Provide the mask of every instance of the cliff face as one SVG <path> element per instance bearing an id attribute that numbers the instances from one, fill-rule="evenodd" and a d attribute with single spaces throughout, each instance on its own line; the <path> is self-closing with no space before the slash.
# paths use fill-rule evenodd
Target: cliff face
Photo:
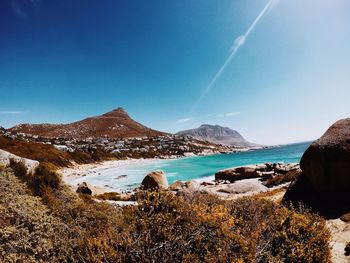
<path id="1" fill-rule="evenodd" d="M 106 136 L 112 138 L 121 138 L 150 136 L 151 137 L 165 134 L 165 133 L 154 130 L 147 127 L 133 120 L 123 108 L 117 108 L 117 109 L 99 116 L 90 117 L 83 120 L 68 124 L 20 124 L 10 129 L 11 131 L 20 132 L 45 137 L 78 138 L 97 137 Z"/>
<path id="2" fill-rule="evenodd" d="M 189 130 L 181 131 L 176 134 L 180 135 L 184 135 L 191 136 L 199 140 L 208 141 L 213 143 L 236 147 L 255 147 L 259 145 L 252 143 L 245 140 L 243 136 L 238 132 L 227 127 L 223 127 L 218 125 L 213 125 L 203 124 L 198 128 Z"/>

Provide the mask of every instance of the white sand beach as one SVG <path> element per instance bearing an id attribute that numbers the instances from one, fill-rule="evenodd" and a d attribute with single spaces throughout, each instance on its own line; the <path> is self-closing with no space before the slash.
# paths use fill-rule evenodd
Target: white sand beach
<path id="1" fill-rule="evenodd" d="M 124 167 L 129 165 L 140 164 L 151 163 L 160 159 L 156 158 L 152 159 L 139 159 L 134 159 L 116 160 L 112 160 L 95 163 L 89 164 L 75 164 L 74 166 L 67 168 L 63 168 L 57 171 L 63 176 L 63 181 L 69 185 L 71 185 L 71 182 L 79 178 L 89 175 L 98 174 L 105 170 Z"/>

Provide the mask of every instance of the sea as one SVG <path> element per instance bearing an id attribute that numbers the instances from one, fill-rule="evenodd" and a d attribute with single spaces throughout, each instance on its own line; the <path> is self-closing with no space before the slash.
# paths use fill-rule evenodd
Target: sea
<path id="1" fill-rule="evenodd" d="M 214 179 L 214 174 L 219 170 L 253 164 L 269 163 L 298 163 L 311 142 L 305 142 L 258 150 L 243 152 L 190 157 L 166 160 L 155 160 L 142 162 L 120 166 L 98 171 L 98 173 L 89 174 L 69 183 L 76 184 L 84 181 L 96 186 L 106 188 L 111 191 L 126 191 L 131 190 L 139 186 L 143 179 L 149 172 L 159 170 L 164 171 L 170 184 L 177 180 L 184 181 L 196 180 L 199 181 L 209 181 Z"/>

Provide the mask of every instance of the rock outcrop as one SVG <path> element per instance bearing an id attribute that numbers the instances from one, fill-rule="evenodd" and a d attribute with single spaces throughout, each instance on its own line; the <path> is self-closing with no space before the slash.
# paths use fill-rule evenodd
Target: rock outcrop
<path id="1" fill-rule="evenodd" d="M 92 195 L 92 191 L 88 186 L 86 182 L 81 182 L 83 183 L 78 184 L 78 188 L 77 188 L 76 192 L 80 194 Z"/>
<path id="2" fill-rule="evenodd" d="M 291 201 L 295 203 L 300 201 L 323 213 L 336 213 L 342 210 L 349 210 L 350 206 L 348 201 L 350 186 L 350 119 L 344 119 L 337 122 L 330 127 L 322 137 L 317 140 L 305 151 L 300 164 L 302 173 L 298 180 L 289 188 L 284 198 L 285 201 Z"/>
<path id="3" fill-rule="evenodd" d="M 179 181 L 177 181 L 175 182 L 169 186 L 168 190 L 174 192 L 179 196 L 191 195 L 192 194 L 198 191 L 200 191 L 201 187 L 201 186 L 198 182 L 194 181 L 189 181 L 185 182 Z"/>
<path id="4" fill-rule="evenodd" d="M 265 164 L 251 165 L 222 170 L 215 174 L 215 180 L 217 181 L 221 180 L 228 181 L 232 183 L 239 180 L 257 178 L 261 178 L 264 180 L 268 179 L 276 175 L 286 174 L 290 171 L 299 169 L 299 164 L 288 164 L 278 163 L 272 164 L 269 163 Z"/>
<path id="5" fill-rule="evenodd" d="M 142 185 L 142 189 L 147 190 L 164 190 L 168 188 L 168 182 L 164 172 L 162 171 L 156 171 L 149 173 L 143 180 L 141 184 Z"/>
<path id="6" fill-rule="evenodd" d="M 17 161 L 23 161 L 26 166 L 28 170 L 28 172 L 34 172 L 35 169 L 39 166 L 39 162 L 34 160 L 29 159 L 20 157 L 18 156 L 3 150 L 0 150 L 0 164 L 8 165 L 10 161 L 10 159 L 13 159 Z"/>

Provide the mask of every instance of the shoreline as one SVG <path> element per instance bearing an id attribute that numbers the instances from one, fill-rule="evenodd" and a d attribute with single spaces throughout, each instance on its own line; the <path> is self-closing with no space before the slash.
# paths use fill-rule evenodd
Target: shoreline
<path id="1" fill-rule="evenodd" d="M 76 164 L 71 167 L 62 168 L 56 171 L 62 175 L 62 178 L 65 183 L 70 185 L 70 182 L 88 175 L 95 174 L 108 169 L 129 166 L 129 165 L 149 163 L 156 161 L 163 160 L 174 160 L 172 159 L 165 159 L 155 158 L 145 159 L 141 158 L 140 159 L 136 159 L 114 160 L 110 160 L 99 162 L 88 164 Z"/>
<path id="2" fill-rule="evenodd" d="M 110 187 L 109 184 L 103 185 L 97 183 L 91 182 L 91 178 L 97 177 L 106 170 L 119 169 L 123 169 L 139 165 L 152 165 L 152 163 L 163 161 L 168 161 L 186 159 L 199 158 L 209 156 L 227 155 L 224 153 L 213 152 L 209 153 L 208 152 L 203 154 L 189 154 L 186 156 L 165 156 L 143 159 L 145 158 L 134 159 L 132 158 L 120 160 L 109 160 L 87 164 L 76 164 L 71 167 L 62 168 L 57 171 L 62 175 L 63 182 L 74 189 L 78 188 L 78 184 L 84 182 L 84 177 L 88 177 L 85 181 L 93 188 L 99 193 L 114 192 L 129 192 L 134 190 L 133 187 L 124 189 L 123 187 L 119 188 Z M 214 174 L 202 177 L 194 178 L 186 181 L 193 181 L 198 183 L 209 182 L 213 182 Z M 258 149 L 242 149 L 238 152 L 233 152 L 230 154 L 236 154 L 244 152 L 257 151 L 263 151 L 268 148 L 260 148 Z M 125 174 L 120 174 L 118 179 L 122 179 Z M 238 167 L 242 165 L 228 167 L 225 169 Z M 144 178 L 147 174 L 146 172 L 143 176 Z M 153 169 L 157 171 L 157 168 Z"/>
<path id="3" fill-rule="evenodd" d="M 261 148 L 245 148 L 235 152 L 226 153 L 214 152 L 209 152 L 198 154 L 190 153 L 184 156 L 179 156 L 175 155 L 169 156 L 163 156 L 152 158 L 131 158 L 119 160 L 109 160 L 85 164 L 75 164 L 72 166 L 59 169 L 58 171 L 62 176 L 63 183 L 76 190 L 78 188 L 78 184 L 84 182 L 83 178 L 88 177 L 86 181 L 95 193 L 119 192 L 126 193 L 134 190 L 134 188 L 127 189 L 119 188 L 121 189 L 116 189 L 107 185 L 97 185 L 90 181 L 89 179 L 99 175 L 106 170 L 124 168 L 140 165 L 149 165 L 155 162 L 176 160 L 198 158 L 210 156 L 243 153 L 241 152 L 262 151 L 270 148 L 263 147 Z M 214 173 L 212 175 L 194 178 L 185 182 L 193 181 L 199 183 L 207 182 L 212 183 L 214 182 Z M 121 180 L 123 175 L 119 175 Z M 234 168 L 233 166 L 228 168 Z M 146 173 L 142 176 L 146 176 Z"/>
<path id="4" fill-rule="evenodd" d="M 63 180 L 67 185 L 72 186 L 72 182 L 88 175 L 97 174 L 105 170 L 116 168 L 122 168 L 128 166 L 139 164 L 150 164 L 157 161 L 169 161 L 183 159 L 199 158 L 200 157 L 220 155 L 224 153 L 212 153 L 208 154 L 194 155 L 196 154 L 185 156 L 172 156 L 151 158 L 143 159 L 145 158 L 133 159 L 134 158 L 119 160 L 109 160 L 98 162 L 86 164 L 75 164 L 71 167 L 64 167 L 56 171 L 61 174 Z M 249 151 L 248 149 L 244 151 Z M 108 189 L 104 189 L 107 191 Z"/>

